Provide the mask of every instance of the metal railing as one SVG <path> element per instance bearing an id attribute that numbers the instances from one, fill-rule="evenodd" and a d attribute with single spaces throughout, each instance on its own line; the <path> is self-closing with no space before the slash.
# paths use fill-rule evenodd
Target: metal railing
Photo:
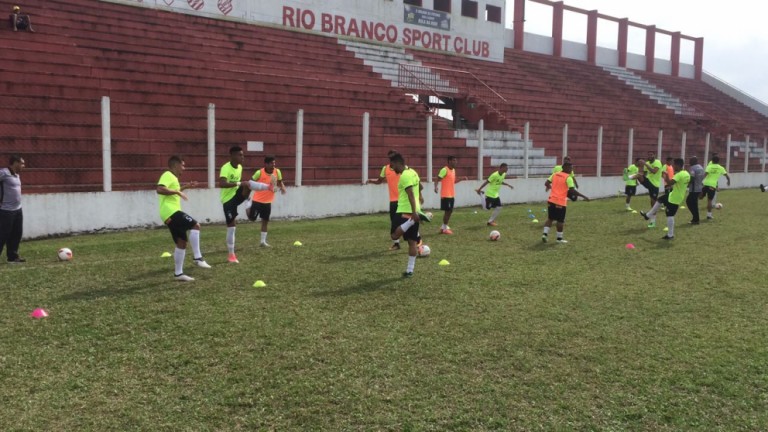
<path id="1" fill-rule="evenodd" d="M 431 67 L 401 63 L 399 66 L 397 86 L 408 90 L 419 91 L 428 91 L 439 97 L 464 97 L 474 99 L 498 116 L 500 120 L 505 120 L 508 116 L 496 106 L 507 107 L 509 102 L 501 95 L 473 73 L 468 71 L 459 70 L 437 67 Z"/>

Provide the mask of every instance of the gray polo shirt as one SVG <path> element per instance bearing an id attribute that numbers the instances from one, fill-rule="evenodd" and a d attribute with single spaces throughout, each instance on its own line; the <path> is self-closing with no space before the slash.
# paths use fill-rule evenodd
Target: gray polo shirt
<path id="1" fill-rule="evenodd" d="M 21 183 L 19 174 L 14 174 L 7 168 L 2 168 L 0 171 L 0 210 L 13 211 L 21 209 Z"/>
<path id="2" fill-rule="evenodd" d="M 705 177 L 706 173 L 704 169 L 701 164 L 697 164 L 690 167 L 689 170 L 691 176 L 690 185 L 690 192 L 695 193 L 701 193 L 703 186 L 703 181 Z"/>

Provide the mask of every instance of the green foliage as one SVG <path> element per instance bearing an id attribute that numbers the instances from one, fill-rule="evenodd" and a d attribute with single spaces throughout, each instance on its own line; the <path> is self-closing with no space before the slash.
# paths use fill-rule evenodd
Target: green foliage
<path id="1" fill-rule="evenodd" d="M 258 248 L 259 224 L 241 223 L 236 234 L 240 265 L 226 264 L 225 227 L 204 226 L 201 245 L 212 270 L 193 268 L 188 254 L 185 271 L 198 280 L 187 284 L 172 281 L 173 258 L 160 258 L 161 252 L 174 250 L 166 229 L 79 236 L 24 242 L 21 253 L 30 261 L 25 266 L 0 265 L 0 430 L 435 430 L 668 430 L 768 430 L 768 323 L 766 287 L 765 195 L 753 190 L 721 192 L 726 208 L 715 213 L 716 220 L 690 227 L 688 210 L 679 211 L 675 241 L 662 241 L 663 215 L 656 229 L 648 230 L 641 217 L 624 211 L 623 198 L 573 203 L 568 208 L 565 245 L 540 242 L 544 204 L 505 206 L 498 221 L 501 241 L 488 242 L 487 212 L 477 209 L 457 209 L 451 222 L 455 236 L 436 235 L 443 212 L 435 211 L 435 223 L 422 225 L 422 233 L 433 254 L 417 261 L 414 278 L 403 280 L 407 252 L 388 252 L 388 216 L 382 215 L 270 223 L 270 249 Z M 74 262 L 56 262 L 56 249 L 67 246 L 75 252 Z M 51 317 L 36 321 L 27 316 L 35 307 L 46 307 Z M 647 208 L 647 197 L 636 197 L 632 207 Z M 266 281 L 267 288 L 252 288 L 257 278 Z M 541 223 L 531 224 L 528 209 L 536 214 Z M 436 265 L 445 258 L 451 266 Z"/>

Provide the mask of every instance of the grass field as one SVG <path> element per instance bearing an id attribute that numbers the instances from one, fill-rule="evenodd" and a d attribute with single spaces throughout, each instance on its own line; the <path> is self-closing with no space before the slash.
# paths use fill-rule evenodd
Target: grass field
<path id="1" fill-rule="evenodd" d="M 212 270 L 192 268 L 188 252 L 186 271 L 198 280 L 188 285 L 172 281 L 172 258 L 159 258 L 173 247 L 166 229 L 79 236 L 23 242 L 21 253 L 30 261 L 22 266 L 0 265 L 0 430 L 56 430 L 60 431 L 153 430 L 394 430 L 398 431 L 571 430 L 661 431 L 768 430 L 768 305 L 765 221 L 768 196 L 753 189 L 720 193 L 724 206 L 714 221 L 688 227 L 688 210 L 680 210 L 675 241 L 661 241 L 663 216 L 657 229 L 648 230 L 639 216 L 626 213 L 620 198 L 574 203 L 568 209 L 567 245 L 541 244 L 542 203 L 505 207 L 499 219 L 500 242 L 487 241 L 486 211 L 459 209 L 452 220 L 455 236 L 437 236 L 438 222 L 421 227 L 433 256 L 418 260 L 413 279 L 400 279 L 406 264 L 406 251 L 388 252 L 388 219 L 385 214 L 311 221 L 273 221 L 269 237 L 272 249 L 258 248 L 259 225 L 242 222 L 237 233 L 239 265 L 226 264 L 225 227 L 204 226 L 201 245 Z M 72 263 L 56 262 L 56 249 L 65 246 L 75 251 Z M 36 307 L 45 307 L 51 315 L 40 321 L 27 316 Z M 634 208 L 647 208 L 647 197 L 636 198 Z M 526 210 L 537 212 L 541 223 L 533 225 Z M 251 286 L 258 278 L 268 284 L 259 290 Z M 448 259 L 450 267 L 437 266 L 439 259 Z"/>

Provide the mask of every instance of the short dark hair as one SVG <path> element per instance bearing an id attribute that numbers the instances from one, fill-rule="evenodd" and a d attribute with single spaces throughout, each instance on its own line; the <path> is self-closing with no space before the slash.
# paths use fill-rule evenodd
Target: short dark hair
<path id="1" fill-rule="evenodd" d="M 396 152 L 392 154 L 389 159 L 390 161 L 390 163 L 405 163 L 403 156 L 400 153 Z"/>
<path id="2" fill-rule="evenodd" d="M 635 159 L 635 163 L 637 163 L 643 159 L 642 157 L 638 157 Z"/>
<path id="3" fill-rule="evenodd" d="M 567 171 L 571 169 L 572 167 L 572 163 L 568 162 L 564 162 L 562 165 L 562 169 L 563 171 Z"/>
<path id="4" fill-rule="evenodd" d="M 499 166 L 499 168 L 503 168 L 508 166 L 508 164 L 506 163 L 501 163 Z"/>
<path id="5" fill-rule="evenodd" d="M 673 164 L 681 167 L 685 165 L 684 159 L 680 158 L 676 158 L 673 160 Z"/>
<path id="6" fill-rule="evenodd" d="M 23 159 L 20 155 L 16 154 L 14 154 L 9 157 L 9 165 L 11 165 L 17 162 L 21 162 Z"/>
<path id="7" fill-rule="evenodd" d="M 457 159 L 457 157 L 452 155 L 448 155 L 450 156 L 447 156 L 447 161 L 449 161 Z"/>
<path id="8" fill-rule="evenodd" d="M 676 160 L 672 157 L 667 157 L 666 159 L 667 163 L 669 161 L 673 161 Z"/>
<path id="9" fill-rule="evenodd" d="M 715 163 L 719 163 L 720 159 L 718 158 L 720 157 L 716 155 L 712 157 L 712 162 Z"/>
<path id="10" fill-rule="evenodd" d="M 387 157 L 391 157 L 395 154 L 398 154 L 398 152 L 394 150 L 389 150 L 387 154 Z"/>
<path id="11" fill-rule="evenodd" d="M 183 157 L 182 157 L 178 155 L 172 155 L 168 160 L 168 166 L 169 168 L 176 164 L 179 164 L 183 162 Z"/>
<path id="12" fill-rule="evenodd" d="M 698 164 L 698 158 L 696 156 L 692 156 L 689 160 L 689 164 L 694 165 L 694 164 Z"/>
<path id="13" fill-rule="evenodd" d="M 229 148 L 229 152 L 230 156 L 231 154 L 243 151 L 242 147 L 238 146 L 233 146 Z"/>
<path id="14" fill-rule="evenodd" d="M 266 156 L 264 159 L 264 163 L 267 164 L 268 164 L 275 161 L 276 158 L 273 156 Z"/>

